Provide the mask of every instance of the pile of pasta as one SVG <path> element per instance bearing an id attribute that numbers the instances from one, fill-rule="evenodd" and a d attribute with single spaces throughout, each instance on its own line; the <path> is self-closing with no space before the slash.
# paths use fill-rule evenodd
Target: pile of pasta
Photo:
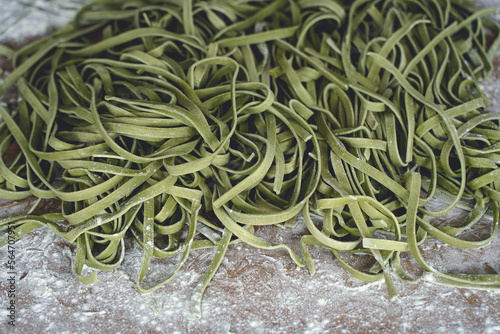
<path id="1" fill-rule="evenodd" d="M 141 292 L 152 292 L 172 279 L 195 249 L 208 249 L 215 256 L 192 294 L 192 311 L 199 316 L 202 295 L 230 245 L 239 241 L 262 249 L 285 249 L 297 266 L 315 269 L 308 245 L 330 248 L 341 265 L 356 278 L 367 282 L 385 280 L 390 298 L 397 295 L 392 276 L 414 283 L 421 279 L 454 286 L 495 289 L 500 287 L 500 275 L 445 274 L 428 265 L 417 247 L 429 236 L 459 248 L 478 248 L 490 243 L 498 227 L 500 192 L 500 113 L 485 111 L 488 101 L 477 83 L 492 76 L 492 59 L 500 42 L 498 25 L 487 17 L 493 9 L 477 10 L 473 1 L 437 0 L 358 0 L 198 1 L 164 0 L 98 1 L 85 6 L 68 26 L 15 52 L 3 46 L 0 53 L 12 59 L 14 70 L 0 85 L 1 95 L 16 84 L 20 100 L 13 113 L 0 106 L 0 146 L 0 198 L 16 200 L 32 197 L 62 200 L 61 212 L 13 217 L 0 221 L 0 229 L 14 231 L 17 238 L 42 225 L 77 246 L 73 269 L 79 280 L 89 285 L 97 280 L 96 272 L 83 274 L 84 265 L 100 270 L 113 270 L 122 263 L 126 250 L 124 240 L 131 235 L 144 252 L 136 284 Z M 300 238 L 301 256 L 289 245 L 272 243 L 254 234 L 255 227 L 273 225 L 285 227 L 305 223 L 310 234 Z M 178 267 L 161 282 L 143 284 L 152 258 L 165 258 L 179 255 Z M 457 236 L 484 217 L 491 219 L 491 236 L 481 241 L 466 241 Z M 457 206 L 470 212 L 461 225 L 434 225 L 428 219 L 445 215 Z M 371 254 L 374 264 L 369 270 L 358 270 L 341 255 L 347 253 Z M 420 278 L 407 274 L 400 262 L 400 252 L 409 252 L 425 272 Z M 426 204 L 436 199 L 447 204 L 443 210 L 431 211 Z M 13 159 L 4 153 L 13 146 L 19 147 Z M 0 245 L 7 244 L 7 233 L 2 235 Z"/>

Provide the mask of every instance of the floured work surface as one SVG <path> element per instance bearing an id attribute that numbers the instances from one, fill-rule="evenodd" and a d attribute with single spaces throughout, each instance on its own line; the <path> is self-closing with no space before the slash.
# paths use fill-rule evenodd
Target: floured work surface
<path id="1" fill-rule="evenodd" d="M 431 333 L 449 331 L 471 333 L 497 333 L 500 329 L 500 292 L 454 288 L 423 282 L 413 285 L 394 281 L 401 295 L 390 302 L 383 281 L 369 285 L 355 280 L 341 267 L 328 250 L 315 247 L 311 250 L 317 266 L 317 274 L 311 277 L 306 269 L 297 270 L 285 251 L 264 251 L 240 243 L 230 247 L 222 264 L 206 291 L 202 307 L 203 315 L 201 320 L 190 315 L 188 303 L 192 290 L 211 260 L 214 251 L 194 251 L 177 277 L 164 287 L 150 294 L 142 295 L 137 291 L 135 282 L 143 251 L 135 244 L 129 243 L 124 262 L 116 271 L 98 273 L 98 284 L 86 286 L 79 282 L 70 271 L 75 248 L 45 229 L 39 229 L 16 242 L 17 296 L 17 333 L 69 332 L 73 333 L 108 332 L 134 333 L 197 332 L 217 333 L 272 332 L 295 332 L 322 333 L 326 331 L 341 332 L 408 332 Z M 482 249 L 467 251 L 454 249 L 429 240 L 420 248 L 429 263 L 445 272 L 496 273 L 500 272 L 500 239 L 498 235 L 490 245 Z M 296 228 L 284 230 L 274 227 L 260 230 L 258 234 L 280 242 L 297 246 L 299 234 L 307 232 L 299 220 Z M 173 269 L 176 258 L 153 261 L 151 279 L 160 279 Z M 2 216 L 25 210 L 26 204 L 3 204 Z M 1 312 L 0 332 L 9 330 L 4 302 Z M 415 273 L 420 269 L 405 257 L 403 261 L 410 272 Z M 2 277 L 6 275 L 5 265 L 7 252 L 1 249 Z M 2 300 L 6 300 L 5 278 L 1 280 Z M 482 228 L 478 228 L 470 237 L 480 237 Z M 486 232 L 490 229 L 489 224 L 484 224 Z"/>
<path id="2" fill-rule="evenodd" d="M 401 296 L 390 302 L 383 281 L 373 284 L 366 284 L 355 280 L 339 264 L 328 249 L 310 247 L 317 269 L 316 275 L 312 278 L 305 268 L 298 271 L 285 250 L 265 251 L 242 244 L 231 245 L 223 262 L 206 291 L 202 307 L 203 316 L 199 320 L 190 314 L 188 304 L 193 288 L 210 262 L 215 250 L 193 251 L 180 273 L 166 286 L 151 294 L 143 295 L 138 292 L 135 283 L 143 251 L 129 238 L 124 262 L 118 269 L 111 272 L 99 272 L 97 284 L 90 286 L 82 285 L 70 271 L 76 248 L 45 229 L 38 229 L 15 243 L 16 299 L 16 333 L 66 332 L 70 333 L 105 332 L 140 333 L 187 332 L 306 332 L 310 333 L 337 332 L 412 332 L 427 333 L 444 331 L 490 333 L 500 332 L 500 292 L 445 287 L 424 282 L 413 285 L 394 280 Z M 473 273 L 496 274 L 500 272 L 500 242 L 498 234 L 491 244 L 481 249 L 471 250 L 458 250 L 427 238 L 420 250 L 431 265 L 447 273 Z M 16 23 L 6 32 L 15 31 L 12 42 L 22 44 L 21 38 L 31 38 L 38 34 L 28 22 L 37 22 L 40 29 L 46 29 L 50 20 L 59 13 L 49 8 L 48 1 L 37 1 L 38 9 L 26 14 L 20 23 L 28 21 L 25 31 Z M 273 226 L 259 229 L 256 234 L 273 241 L 290 245 L 299 253 L 298 242 L 301 235 L 308 232 L 300 219 L 294 228 L 284 230 Z M 2 296 L 0 311 L 0 332 L 13 332 L 8 323 L 7 297 L 8 253 L 6 248 L 0 250 L 0 288 Z M 153 260 L 148 281 L 159 281 L 172 270 L 179 259 Z M 500 111 L 500 72 L 496 70 L 492 82 L 484 83 L 484 90 L 491 100 L 490 111 Z M 26 213 L 34 200 L 15 202 L 1 201 L 0 218 Z M 480 240 L 491 231 L 491 223 L 484 222 L 462 237 L 472 240 Z M 403 264 L 410 273 L 417 275 L 420 269 L 410 258 L 409 254 L 403 253 Z M 52 212 L 57 209 L 58 203 L 48 202 L 37 213 Z M 14 8 L 12 1 L 2 0 L 0 6 L 24 13 L 25 7 Z M 463 212 L 456 210 L 441 220 L 460 220 L 463 216 Z M 483 1 L 486 6 L 500 6 L 500 1 Z M 369 267 L 358 255 L 359 267 Z M 495 64 L 500 65 L 500 53 Z"/>

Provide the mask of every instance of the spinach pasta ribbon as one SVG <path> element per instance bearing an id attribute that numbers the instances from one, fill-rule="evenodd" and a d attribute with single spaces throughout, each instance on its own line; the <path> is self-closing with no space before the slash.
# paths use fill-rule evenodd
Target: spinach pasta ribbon
<path id="1" fill-rule="evenodd" d="M 337 9 L 327 16 L 324 11 L 304 14 L 303 24 L 310 32 L 302 31 L 303 36 L 322 28 L 321 38 L 299 38 L 294 42 L 278 41 L 276 77 L 286 77 L 293 88 L 289 94 L 315 109 L 314 122 L 322 139 L 322 177 L 310 208 L 324 216 L 321 231 L 309 219 L 309 206 L 304 209 L 305 220 L 313 236 L 303 236 L 302 246 L 310 271 L 315 271 L 306 245 L 311 244 L 330 248 L 343 266 L 357 278 L 367 281 L 385 278 L 390 296 L 397 295 L 387 270 L 391 267 L 404 280 L 414 281 L 403 270 L 399 262 L 399 252 L 408 250 L 427 273 L 423 277 L 453 285 L 498 288 L 498 277 L 443 274 L 429 266 L 420 254 L 417 246 L 429 235 L 455 247 L 468 248 L 482 247 L 491 241 L 497 229 L 498 219 L 497 182 L 495 178 L 499 163 L 491 149 L 498 144 L 494 138 L 499 128 L 497 113 L 484 112 L 488 103 L 476 81 L 491 76 L 491 60 L 499 42 L 497 26 L 484 16 L 492 11 L 488 9 L 476 12 L 470 4 L 445 1 L 354 1 L 345 12 Z M 433 226 L 427 218 L 442 216 L 463 203 L 464 198 L 474 199 L 475 204 L 462 226 Z M 488 208 L 492 209 L 493 225 L 491 236 L 477 243 L 463 240 L 455 236 L 474 224 L 488 212 Z M 341 258 L 341 252 L 370 253 L 376 262 L 369 272 L 359 271 Z M 444 210 L 429 211 L 425 205 L 435 197 L 449 204 Z M 497 37 L 488 48 L 483 26 L 495 31 Z M 319 26 L 320 18 L 332 23 Z M 297 73 L 312 73 L 300 78 Z M 420 199 L 421 191 L 427 194 Z"/>
<path id="2" fill-rule="evenodd" d="M 477 81 L 491 76 L 493 55 L 500 42 L 498 26 L 486 17 L 492 10 L 477 11 L 472 2 L 444 0 L 409 1 L 358 0 L 343 2 L 333 0 L 193 1 L 160 0 L 98 1 L 85 6 L 68 26 L 15 52 L 2 46 L 0 53 L 11 58 L 15 69 L 0 85 L 1 95 L 16 84 L 21 99 L 12 114 L 0 105 L 0 150 L 0 197 L 17 201 L 32 196 L 41 199 L 57 198 L 62 202 L 61 212 L 13 217 L 0 221 L 2 231 L 13 225 L 19 237 L 42 225 L 77 246 L 73 269 L 78 279 L 87 284 L 96 282 L 96 272 L 84 274 L 84 265 L 99 270 L 113 270 L 122 263 L 126 251 L 124 238 L 131 235 L 144 252 L 136 283 L 140 292 L 150 292 L 169 282 L 187 261 L 192 250 L 215 248 L 214 258 L 196 286 L 190 303 L 193 314 L 200 315 L 202 294 L 216 272 L 229 245 L 240 241 L 259 248 L 285 250 L 297 266 L 315 271 L 308 244 L 329 248 L 342 266 L 356 278 L 368 282 L 385 279 L 390 297 L 397 295 L 391 276 L 393 270 L 400 279 L 414 283 L 422 278 L 439 283 L 476 288 L 499 288 L 499 275 L 453 275 L 440 272 L 427 264 L 418 247 L 429 235 L 458 248 L 478 248 L 492 241 L 499 222 L 499 113 L 485 112 L 488 102 Z M 302 215 L 309 233 L 300 240 L 301 258 L 292 245 L 273 243 L 253 233 L 257 227 L 273 225 L 287 227 L 300 222 L 296 216 Z M 149 283 L 148 272 L 152 258 L 178 258 L 177 268 L 159 282 Z M 491 236 L 480 241 L 461 240 L 459 234 L 487 215 L 494 221 Z M 461 226 L 436 226 L 429 218 L 443 216 L 457 206 L 470 212 Z M 400 252 L 409 252 L 425 271 L 421 277 L 410 277 L 400 262 Z M 343 257 L 343 253 L 371 254 L 374 264 L 368 271 L 358 269 Z M 435 199 L 448 203 L 444 210 L 432 211 L 425 205 Z M 487 43 L 486 29 L 496 37 Z M 8 240 L 2 235 L 0 245 Z"/>

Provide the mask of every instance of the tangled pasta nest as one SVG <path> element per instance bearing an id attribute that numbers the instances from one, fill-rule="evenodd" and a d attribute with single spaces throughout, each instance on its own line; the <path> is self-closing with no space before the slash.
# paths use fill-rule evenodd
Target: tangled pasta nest
<path id="1" fill-rule="evenodd" d="M 21 99 L 12 115 L 1 106 L 0 145 L 3 153 L 14 144 L 21 150 L 12 161 L 0 159 L 0 197 L 17 200 L 31 196 L 62 199 L 62 212 L 9 218 L 0 222 L 0 228 L 21 236 L 42 225 L 77 246 L 73 272 L 86 285 L 97 281 L 96 273 L 82 275 L 84 264 L 98 270 L 112 270 L 121 264 L 125 253 L 124 238 L 130 233 L 143 249 L 143 259 L 137 280 L 140 292 L 153 291 L 173 278 L 193 249 L 217 248 L 212 262 L 195 289 L 192 301 L 193 313 L 200 314 L 201 297 L 230 244 L 241 241 L 265 249 L 285 248 L 295 263 L 315 272 L 308 244 L 330 248 L 342 266 L 357 278 L 366 281 L 385 279 L 390 297 L 397 295 L 390 272 L 411 283 L 421 279 L 408 276 L 400 264 L 399 253 L 408 251 L 425 270 L 424 278 L 449 285 L 482 288 L 499 288 L 499 275 L 444 274 L 429 266 L 417 248 L 429 235 L 455 247 L 474 248 L 489 244 L 498 226 L 500 113 L 485 112 L 487 101 L 476 81 L 491 76 L 493 55 L 499 42 L 497 25 L 485 17 L 491 10 L 476 11 L 473 2 L 392 0 L 320 1 L 203 1 L 147 0 L 139 1 L 97 1 L 83 8 L 69 26 L 14 53 L 3 47 L 0 51 L 12 57 L 15 69 L 0 86 L 1 94 L 16 83 Z M 253 234 L 255 226 L 270 225 L 291 226 L 301 212 L 310 234 L 301 238 L 302 258 L 286 244 L 275 244 Z M 181 260 L 171 275 L 153 286 L 142 286 L 151 260 L 179 255 Z M 493 217 L 492 235 L 484 241 L 465 241 L 456 236 L 485 216 Z M 428 218 L 444 215 L 457 206 L 468 208 L 470 213 L 461 226 L 433 226 Z M 343 252 L 371 254 L 376 263 L 368 272 L 356 269 L 340 256 Z M 449 204 L 443 211 L 428 211 L 425 203 L 436 198 Z M 496 36 L 488 44 L 485 28 Z M 314 223 L 311 214 L 322 216 L 321 223 Z M 4 233 L 0 244 L 8 243 Z"/>

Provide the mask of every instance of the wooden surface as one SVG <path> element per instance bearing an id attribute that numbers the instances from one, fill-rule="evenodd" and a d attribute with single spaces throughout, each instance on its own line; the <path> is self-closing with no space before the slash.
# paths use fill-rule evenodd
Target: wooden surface
<path id="1" fill-rule="evenodd" d="M 204 298 L 202 319 L 195 318 L 189 313 L 188 302 L 192 290 L 211 259 L 212 253 L 204 251 L 194 252 L 177 277 L 168 285 L 151 294 L 142 295 L 136 290 L 135 281 L 141 258 L 141 249 L 131 243 L 127 244 L 127 254 L 121 267 L 113 272 L 100 272 L 98 284 L 83 286 L 71 273 L 71 264 L 75 248 L 46 230 L 37 230 L 16 243 L 17 295 L 17 333 L 115 333 L 169 333 L 173 332 L 242 333 L 318 333 L 331 332 L 364 333 L 398 332 L 419 333 L 451 332 L 458 333 L 500 333 L 500 296 L 499 292 L 453 288 L 422 282 L 414 285 L 395 282 L 401 296 L 391 302 L 387 297 L 384 283 L 365 284 L 351 278 L 327 250 L 318 248 L 311 249 L 318 271 L 313 278 L 305 269 L 297 270 L 286 253 L 259 250 L 242 244 L 231 246 L 223 263 L 207 290 Z M 498 273 L 500 269 L 500 242 L 497 236 L 492 244 L 482 249 L 466 251 L 451 248 L 430 240 L 421 248 L 427 260 L 435 267 L 446 272 Z M 260 230 L 259 234 L 273 240 L 297 246 L 297 236 L 305 232 L 300 222 L 295 229 L 283 230 L 274 227 Z M 167 275 L 176 259 L 154 261 L 149 279 L 153 281 Z M 0 313 L 0 333 L 10 332 L 6 322 L 6 311 L 3 304 Z M 420 270 L 406 255 L 403 260 L 409 271 L 416 274 Z M 4 301 L 6 296 L 5 276 L 1 278 L 0 289 Z M 6 262 L 6 250 L 0 250 L 0 261 Z M 483 228 L 487 231 L 490 227 L 484 223 Z M 7 270 L 2 266 L 2 276 Z M 479 228 L 474 235 L 482 233 Z"/>
<path id="2" fill-rule="evenodd" d="M 460 289 L 423 282 L 413 285 L 396 281 L 400 296 L 394 300 L 389 301 L 383 282 L 368 284 L 355 280 L 341 267 L 328 249 L 310 248 L 318 271 L 313 278 L 305 269 L 297 270 L 285 251 L 263 251 L 243 244 L 231 245 L 224 261 L 206 291 L 202 308 L 203 316 L 195 319 L 189 312 L 188 302 L 193 288 L 210 261 L 214 251 L 194 251 L 177 277 L 166 286 L 151 294 L 143 295 L 136 290 L 135 282 L 141 259 L 141 249 L 129 239 L 124 263 L 114 272 L 98 272 L 99 282 L 89 287 L 82 284 L 72 275 L 71 266 L 75 251 L 74 246 L 55 236 L 48 230 L 39 229 L 15 243 L 16 269 L 16 328 L 7 325 L 7 250 L 0 248 L 0 333 L 171 333 L 175 332 L 208 333 L 384 333 L 393 332 L 416 333 L 500 333 L 500 292 Z M 421 248 L 426 259 L 439 270 L 450 273 L 500 273 L 500 237 L 496 236 L 489 246 L 475 250 L 458 250 L 429 239 Z M 257 233 L 269 240 L 286 243 L 298 252 L 298 238 L 307 231 L 302 220 L 293 228 L 285 230 L 274 227 L 259 229 Z M 0 218 L 25 213 L 33 199 L 22 201 L 0 201 Z M 500 73 L 495 71 L 493 82 L 483 84 L 486 93 L 492 100 L 490 111 L 500 111 Z M 179 258 L 153 261 L 148 280 L 154 281 L 166 276 Z M 486 220 L 464 238 L 480 238 L 492 228 Z M 410 254 L 404 254 L 403 263 L 410 273 L 419 274 L 419 268 L 410 258 Z M 50 211 L 57 208 L 58 202 L 48 202 L 40 211 Z M 463 212 L 456 211 L 443 219 L 452 220 L 463 218 Z M 483 1 L 482 5 L 500 7 L 500 1 Z M 0 8 L 8 8 L 12 1 L 0 0 Z M 494 65 L 499 66 L 500 52 Z M 23 43 L 14 38 L 11 43 Z M 363 258 L 358 258 L 359 264 L 363 265 Z"/>

